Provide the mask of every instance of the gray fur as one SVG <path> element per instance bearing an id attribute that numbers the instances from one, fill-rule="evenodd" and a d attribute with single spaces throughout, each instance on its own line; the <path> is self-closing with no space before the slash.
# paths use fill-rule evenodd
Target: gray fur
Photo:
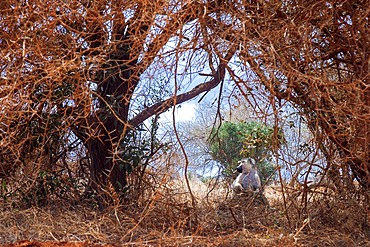
<path id="1" fill-rule="evenodd" d="M 250 158 L 245 158 L 247 159 L 242 159 L 239 163 L 240 165 L 235 169 L 240 173 L 236 179 L 235 180 L 232 186 L 234 191 L 237 193 L 245 191 L 258 191 L 261 187 L 261 183 L 260 178 L 256 169 L 256 163 L 254 159 Z"/>

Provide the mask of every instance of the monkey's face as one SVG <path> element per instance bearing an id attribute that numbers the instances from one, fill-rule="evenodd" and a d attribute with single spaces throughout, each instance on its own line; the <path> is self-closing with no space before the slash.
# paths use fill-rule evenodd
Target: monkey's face
<path id="1" fill-rule="evenodd" d="M 239 173 L 243 173 L 246 174 L 250 172 L 253 168 L 255 161 L 251 158 L 246 158 L 248 159 L 243 159 L 237 163 L 239 163 L 239 165 L 236 169 Z"/>
<path id="2" fill-rule="evenodd" d="M 242 173 L 243 171 L 241 163 L 237 168 L 236 167 L 237 172 Z"/>

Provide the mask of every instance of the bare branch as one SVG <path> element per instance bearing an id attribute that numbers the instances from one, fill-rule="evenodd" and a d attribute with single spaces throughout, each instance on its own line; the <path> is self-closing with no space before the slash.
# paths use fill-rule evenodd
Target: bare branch
<path id="1" fill-rule="evenodd" d="M 163 101 L 157 103 L 147 108 L 133 118 L 129 122 L 130 127 L 134 127 L 143 122 L 147 119 L 154 115 L 160 114 L 164 112 L 173 106 L 183 103 L 192 99 L 202 93 L 207 92 L 214 88 L 224 79 L 225 75 L 225 69 L 227 64 L 236 52 L 236 46 L 231 47 L 226 55 L 222 60 L 214 76 L 214 79 L 198 85 L 189 91 L 185 93 L 178 95 Z"/>

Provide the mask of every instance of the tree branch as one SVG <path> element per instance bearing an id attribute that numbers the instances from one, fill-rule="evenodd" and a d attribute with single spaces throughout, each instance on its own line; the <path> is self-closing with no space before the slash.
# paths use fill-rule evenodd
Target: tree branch
<path id="1" fill-rule="evenodd" d="M 228 51 L 225 57 L 221 59 L 221 62 L 215 74 L 213 75 L 214 79 L 211 80 L 198 85 L 189 91 L 179 95 L 176 95 L 166 100 L 157 103 L 145 109 L 137 115 L 131 119 L 128 123 L 131 128 L 135 127 L 149 118 L 154 115 L 160 114 L 166 111 L 173 106 L 183 103 L 192 99 L 204 92 L 207 92 L 219 85 L 222 80 L 224 79 L 225 75 L 225 69 L 228 63 L 235 53 L 237 49 L 237 45 L 233 45 Z"/>

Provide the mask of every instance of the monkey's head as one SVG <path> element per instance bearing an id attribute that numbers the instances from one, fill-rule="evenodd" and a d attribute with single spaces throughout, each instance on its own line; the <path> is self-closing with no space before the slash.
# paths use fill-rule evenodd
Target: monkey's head
<path id="1" fill-rule="evenodd" d="M 239 173 L 243 173 L 246 174 L 250 172 L 251 170 L 255 168 L 256 162 L 253 158 L 245 158 L 237 162 L 240 163 L 236 169 Z"/>

